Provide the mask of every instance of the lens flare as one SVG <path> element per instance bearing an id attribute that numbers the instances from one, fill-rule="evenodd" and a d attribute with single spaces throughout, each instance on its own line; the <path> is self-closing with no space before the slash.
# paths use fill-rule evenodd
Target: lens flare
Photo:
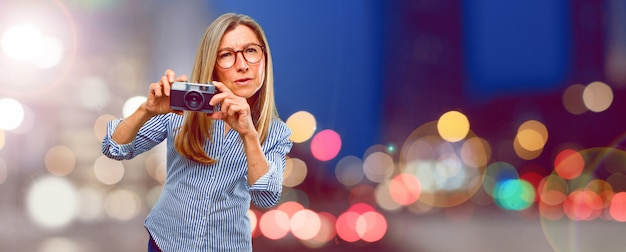
<path id="1" fill-rule="evenodd" d="M 28 60 L 36 56 L 42 46 L 42 41 L 43 35 L 39 29 L 31 25 L 25 24 L 20 24 L 15 26 L 14 26 L 3 33 L 1 39 L 0 37 L 1 46 L 5 54 L 10 57 L 17 60 Z"/>

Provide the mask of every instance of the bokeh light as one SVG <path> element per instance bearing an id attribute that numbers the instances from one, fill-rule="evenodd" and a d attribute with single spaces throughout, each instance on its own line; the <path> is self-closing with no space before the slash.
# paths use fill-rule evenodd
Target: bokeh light
<path id="1" fill-rule="evenodd" d="M 2 49 L 7 56 L 19 61 L 27 61 L 39 68 L 46 69 L 57 65 L 61 60 L 65 52 L 64 46 L 60 39 L 46 36 L 35 26 L 28 24 L 18 24 L 8 29 L 2 34 L 1 41 Z"/>
<path id="2" fill-rule="evenodd" d="M 19 127 L 23 121 L 25 112 L 23 107 L 21 103 L 14 99 L 10 98 L 0 98 L 0 129 L 10 131 L 15 129 Z"/>
<path id="3" fill-rule="evenodd" d="M 10 131 L 13 133 L 18 134 L 25 134 L 30 133 L 33 128 L 37 126 L 38 126 L 37 121 L 37 116 L 38 116 L 35 111 L 25 104 L 22 104 L 23 114 L 23 118 L 20 123 L 18 127 Z"/>
<path id="4" fill-rule="evenodd" d="M 406 206 L 411 204 L 417 201 L 421 193 L 421 186 L 419 180 L 414 176 L 410 174 L 402 173 L 397 175 L 390 181 L 389 188 L 390 195 L 393 200 L 399 204 Z"/>
<path id="5" fill-rule="evenodd" d="M 626 135 L 619 111 L 623 106 L 626 54 L 623 32 L 626 5 L 617 0 L 600 3 L 572 3 L 565 9 L 568 16 L 579 16 L 582 8 L 586 23 L 573 23 L 576 34 L 566 42 L 580 46 L 575 37 L 601 34 L 607 43 L 586 43 L 577 57 L 568 57 L 575 69 L 561 78 L 569 83 L 533 83 L 537 76 L 527 75 L 496 87 L 502 90 L 478 89 L 480 97 L 457 88 L 458 83 L 466 83 L 480 66 L 467 67 L 459 57 L 457 43 L 449 43 L 444 33 L 431 34 L 433 30 L 417 24 L 398 37 L 379 36 L 394 46 L 389 59 L 412 71 L 397 81 L 385 78 L 375 84 L 384 98 L 373 112 L 357 102 L 371 99 L 356 92 L 357 101 L 341 94 L 350 88 L 332 84 L 343 78 L 359 81 L 354 75 L 330 78 L 331 92 L 320 100 L 322 106 L 301 103 L 297 95 L 277 96 L 277 104 L 297 109 L 286 121 L 294 146 L 288 155 L 283 176 L 283 192 L 276 208 L 261 209 L 252 205 L 248 212 L 255 248 L 292 251 L 368 249 L 385 251 L 478 250 L 521 243 L 530 249 L 548 244 L 558 251 L 612 251 L 623 247 L 621 222 L 626 222 Z M 175 66 L 184 64 L 170 55 L 150 56 L 146 42 L 164 53 L 169 43 L 159 31 L 175 30 L 187 38 L 196 19 L 206 21 L 206 9 L 218 10 L 212 3 L 202 7 L 199 17 L 186 16 L 183 29 L 170 29 L 176 22 L 157 22 L 141 8 L 118 0 L 54 1 L 0 1 L 0 64 L 5 68 L 0 80 L 0 193 L 6 204 L 0 204 L 0 212 L 10 221 L 0 242 L 6 250 L 51 251 L 92 251 L 102 248 L 102 233 L 139 222 L 158 200 L 167 177 L 166 144 L 162 144 L 132 160 L 117 161 L 101 156 L 100 149 L 108 121 L 130 116 L 147 98 L 141 96 L 121 98 L 144 92 L 141 84 L 164 69 L 153 69 L 165 60 Z M 411 3 L 384 3 L 385 10 L 403 11 L 380 18 L 395 26 L 410 14 L 436 14 L 451 7 L 465 13 L 468 6 Z M 501 220 L 511 221 L 513 233 L 535 225 L 537 218 L 542 223 L 539 232 L 493 239 L 493 229 L 480 229 Z M 455 243 L 482 242 L 478 236 L 495 241 L 460 249 L 445 249 L 462 229 L 439 232 L 458 222 L 477 232 Z M 146 233 L 129 230 L 112 234 L 121 237 L 112 249 L 141 247 Z M 348 103 L 371 114 L 368 122 L 345 123 Z M 350 51 L 364 55 L 359 46 L 330 54 L 332 66 L 342 66 L 342 59 L 352 59 Z M 366 71 L 357 74 L 395 76 L 394 71 Z M 530 87 L 532 91 L 505 94 L 520 86 Z M 419 87 L 406 81 L 419 80 L 433 86 Z M 355 129 L 375 132 L 354 137 Z M 81 30 L 75 27 L 73 16 L 80 17 Z M 361 91 L 371 90 L 371 83 L 363 83 Z M 198 6 L 172 4 L 187 10 Z M 456 27 L 457 17 L 444 23 Z M 385 144 L 362 146 L 377 140 Z M 573 84 L 596 79 L 587 85 Z M 441 70 L 468 71 L 460 74 Z M 398 57 L 397 52 L 414 52 Z M 365 41 L 364 46 L 381 43 Z M 115 22 L 99 22 L 113 17 Z M 320 125 L 331 126 L 318 132 Z M 366 17 L 372 13 L 356 11 Z M 11 224 L 18 224 L 19 228 L 11 230 Z M 536 91 L 532 84 L 542 84 Z"/>
<path id="6" fill-rule="evenodd" d="M 115 160 L 110 159 L 107 157 L 102 155 L 94 161 L 93 169 L 95 176 L 98 180 L 104 184 L 109 185 L 115 184 L 119 182 L 123 178 L 124 174 L 124 168 L 123 163 Z"/>
<path id="7" fill-rule="evenodd" d="M 290 230 L 290 219 L 286 212 L 275 209 L 264 212 L 259 221 L 259 227 L 262 234 L 267 238 L 273 240 L 277 240 L 282 238 L 288 234 Z"/>
<path id="8" fill-rule="evenodd" d="M 515 167 L 508 163 L 504 162 L 497 162 L 490 164 L 484 172 L 482 185 L 485 191 L 490 195 L 495 198 L 497 197 L 498 185 L 508 180 L 515 180 L 519 179 L 519 175 Z"/>
<path id="9" fill-rule="evenodd" d="M 359 234 L 357 230 L 357 222 L 361 214 L 351 211 L 346 211 L 340 215 L 337 219 L 336 226 L 336 231 L 338 236 L 342 239 L 347 242 L 357 242 L 360 238 Z"/>
<path id="10" fill-rule="evenodd" d="M 65 53 L 65 49 L 63 44 L 61 40 L 57 38 L 53 37 L 43 37 L 42 40 L 42 44 L 40 49 L 37 55 L 36 59 L 30 61 L 33 65 L 39 68 L 44 69 L 52 68 L 60 63 Z"/>
<path id="11" fill-rule="evenodd" d="M 247 213 L 248 217 L 250 221 L 250 226 L 253 237 L 257 234 L 258 234 L 257 230 L 258 224 L 258 217 L 257 213 L 258 211 L 253 209 L 249 209 Z"/>
<path id="12" fill-rule="evenodd" d="M 44 162 L 47 170 L 52 174 L 58 176 L 63 176 L 67 175 L 73 171 L 76 162 L 74 153 L 71 149 L 66 146 L 56 146 L 49 149 L 45 156 Z"/>
<path id="13" fill-rule="evenodd" d="M 164 184 L 166 179 L 167 173 L 167 165 L 165 155 L 159 152 L 154 152 L 147 157 L 145 161 L 145 167 L 147 172 L 150 177 L 161 184 Z"/>
<path id="14" fill-rule="evenodd" d="M 540 183 L 538 189 L 539 195 L 541 202 L 551 206 L 558 206 L 564 202 L 568 192 L 569 188 L 567 182 L 562 177 L 555 175 L 547 175 Z"/>
<path id="15" fill-rule="evenodd" d="M 4 130 L 2 129 L 0 129 L 0 150 L 2 150 L 5 145 L 6 141 L 6 134 Z"/>
<path id="16" fill-rule="evenodd" d="M 340 159 L 337 163 L 335 169 L 335 175 L 338 181 L 344 185 L 349 187 L 354 186 L 360 183 L 364 177 L 363 166 L 363 161 L 359 158 L 355 156 L 349 155 Z"/>
<path id="17" fill-rule="evenodd" d="M 0 185 L 1 185 L 6 181 L 9 176 L 8 167 L 7 169 L 6 161 L 0 158 Z"/>
<path id="18" fill-rule="evenodd" d="M 521 147 L 529 151 L 537 151 L 543 149 L 548 139 L 548 132 L 544 124 L 538 121 L 534 120 L 528 120 L 519 126 L 518 131 L 516 137 Z"/>
<path id="19" fill-rule="evenodd" d="M 439 119 L 437 124 L 437 128 L 440 136 L 447 141 L 452 142 L 457 142 L 465 138 L 468 133 L 470 129 L 470 126 L 468 118 L 465 115 L 458 111 L 450 111 L 443 114 Z"/>
<path id="20" fill-rule="evenodd" d="M 301 184 L 305 179 L 307 175 L 307 168 L 306 164 L 303 160 L 296 158 L 288 158 L 286 161 L 285 171 L 283 174 L 283 185 L 289 187 L 295 187 Z"/>
<path id="21" fill-rule="evenodd" d="M 128 117 L 138 109 L 140 105 L 146 101 L 148 99 L 144 96 L 135 96 L 130 98 L 124 103 L 122 113 L 124 118 Z"/>
<path id="22" fill-rule="evenodd" d="M 626 192 L 620 192 L 615 194 L 611 201 L 610 208 L 610 213 L 611 217 L 617 221 L 622 222 L 626 222 Z"/>
<path id="23" fill-rule="evenodd" d="M 81 81 L 77 97 L 81 105 L 89 109 L 100 111 L 108 105 L 110 100 L 110 94 L 109 87 L 105 81 L 101 78 L 95 77 L 87 77 Z"/>
<path id="24" fill-rule="evenodd" d="M 353 205 L 346 211 L 337 218 L 336 226 L 337 234 L 340 238 L 348 242 L 354 242 L 361 240 L 368 242 L 375 242 L 381 239 L 387 233 L 387 222 L 385 217 L 371 206 L 363 203 L 360 203 Z"/>
<path id="25" fill-rule="evenodd" d="M 585 89 L 585 86 L 581 84 L 575 84 L 568 87 L 563 93 L 562 98 L 562 102 L 566 110 L 570 113 L 575 115 L 579 115 L 584 113 L 588 111 L 583 100 L 583 93 Z"/>
<path id="26" fill-rule="evenodd" d="M 520 211 L 529 208 L 535 201 L 536 194 L 534 189 L 531 184 L 526 181 L 522 179 L 507 179 L 503 181 L 498 182 L 494 190 L 495 200 L 498 206 L 504 209 L 509 210 Z"/>
<path id="27" fill-rule="evenodd" d="M 102 115 L 101 115 L 95 120 L 93 128 L 94 133 L 97 140 L 102 140 L 106 134 L 106 131 L 107 123 L 113 120 L 117 119 L 118 118 L 114 116 L 109 114 L 104 114 Z"/>
<path id="28" fill-rule="evenodd" d="M 147 207 L 151 209 L 154 206 L 158 200 L 162 192 L 163 188 L 163 186 L 161 185 L 155 185 L 148 189 L 145 196 L 146 199 L 145 199 Z"/>
<path id="29" fill-rule="evenodd" d="M 363 172 L 368 179 L 373 182 L 381 182 L 386 179 L 390 178 L 394 171 L 395 165 L 393 160 L 391 156 L 386 153 L 380 152 L 374 152 L 366 157 L 363 163 Z"/>
<path id="30" fill-rule="evenodd" d="M 77 219 L 83 222 L 88 223 L 95 223 L 103 219 L 104 215 L 104 198 L 105 194 L 102 190 L 94 188 L 89 187 L 85 187 L 78 190 L 79 205 L 77 215 Z"/>
<path id="31" fill-rule="evenodd" d="M 134 192 L 130 190 L 124 189 L 117 189 L 110 192 L 105 196 L 104 201 L 104 205 L 105 211 L 110 218 L 123 221 L 129 220 L 136 217 L 141 209 L 142 205 L 141 202 L 142 202 L 138 195 Z"/>
<path id="32" fill-rule="evenodd" d="M 569 149 L 565 149 L 558 153 L 554 161 L 555 172 L 560 176 L 566 179 L 573 179 L 581 175 L 585 166 L 585 161 L 582 155 L 578 152 L 574 150 Z"/>
<path id="33" fill-rule="evenodd" d="M 376 242 L 382 239 L 386 233 L 388 228 L 386 218 L 380 213 L 373 211 L 368 211 L 359 216 L 356 223 L 356 228 L 357 232 L 362 240 L 366 242 Z"/>
<path id="34" fill-rule="evenodd" d="M 52 237 L 44 240 L 40 243 L 36 252 L 57 252 L 61 251 L 66 252 L 79 252 L 84 251 L 77 243 L 67 238 L 63 237 Z"/>
<path id="35" fill-rule="evenodd" d="M 366 184 L 358 184 L 351 189 L 349 195 L 348 202 L 351 206 L 352 205 L 359 203 L 364 203 L 372 205 L 376 205 L 375 190 L 376 190 L 372 185 Z"/>
<path id="36" fill-rule="evenodd" d="M 18 60 L 28 60 L 33 58 L 41 51 L 42 45 L 42 39 L 43 35 L 39 29 L 31 25 L 25 24 L 19 24 L 10 28 L 3 33 L 0 41 L 4 53 L 11 58 Z"/>
<path id="37" fill-rule="evenodd" d="M 321 229 L 321 221 L 318 215 L 313 211 L 309 209 L 303 209 L 298 211 L 291 216 L 290 228 L 293 235 L 297 238 L 303 240 L 308 240 L 313 238 L 317 236 Z"/>
<path id="38" fill-rule="evenodd" d="M 287 126 L 291 129 L 292 133 L 290 139 L 295 143 L 301 143 L 309 140 L 314 133 L 317 127 L 316 119 L 312 114 L 306 111 L 298 111 L 290 116 L 286 121 Z"/>
<path id="39" fill-rule="evenodd" d="M 464 160 L 460 157 L 454 144 L 441 138 L 438 133 L 436 121 L 431 121 L 416 128 L 406 140 L 400 152 L 399 171 L 414 175 L 420 182 L 422 190 L 418 201 L 426 207 L 449 207 L 456 206 L 469 200 L 481 187 L 483 167 L 474 167 L 470 165 L 466 165 Z M 483 153 L 487 156 L 487 147 L 475 144 L 471 147 L 477 147 L 477 150 L 466 150 L 463 158 L 467 159 L 472 153 Z M 411 211 L 421 212 L 424 207 L 416 205 L 410 205 Z M 384 195 L 384 190 L 380 190 L 380 195 Z M 478 157 L 487 160 L 488 156 Z M 471 160 L 467 163 L 476 162 Z"/>
<path id="40" fill-rule="evenodd" d="M 321 212 L 316 214 L 320 221 L 320 226 L 319 231 L 316 236 L 312 237 L 311 239 L 303 240 L 302 243 L 307 247 L 317 249 L 321 248 L 327 243 L 335 239 L 336 235 L 335 222 L 336 224 L 336 217 L 328 212 Z"/>
<path id="41" fill-rule="evenodd" d="M 596 194 L 594 192 L 582 190 L 575 190 L 569 194 L 564 203 L 563 207 L 566 214 L 570 219 L 578 221 L 587 221 L 592 220 L 596 218 L 600 215 L 602 207 L 602 203 L 600 197 Z"/>
<path id="42" fill-rule="evenodd" d="M 611 87 L 604 83 L 603 82 L 595 81 L 586 86 L 583 92 L 583 100 L 586 107 L 591 111 L 596 112 L 600 112 L 604 111 L 610 107 L 612 103 L 614 98 L 613 93 Z"/>
<path id="43" fill-rule="evenodd" d="M 337 132 L 327 129 L 317 133 L 313 138 L 311 144 L 311 152 L 313 156 L 317 159 L 321 161 L 328 161 L 336 157 L 339 153 L 341 149 L 342 143 L 340 136 Z"/>
<path id="44" fill-rule="evenodd" d="M 387 211 L 392 212 L 398 211 L 402 209 L 403 205 L 399 203 L 392 197 L 391 184 L 391 180 L 385 180 L 377 185 L 375 189 L 374 195 L 377 205 L 381 208 Z"/>
<path id="45" fill-rule="evenodd" d="M 492 153 L 490 144 L 486 140 L 479 137 L 472 137 L 463 142 L 460 153 L 463 161 L 468 166 L 476 168 L 485 167 L 490 159 Z"/>
<path id="46" fill-rule="evenodd" d="M 69 224 L 76 216 L 78 208 L 78 199 L 76 191 L 72 184 L 66 179 L 59 177 L 42 177 L 33 181 L 28 190 L 26 197 L 26 207 L 29 217 L 37 224 L 44 228 L 55 229 L 61 228 Z"/>

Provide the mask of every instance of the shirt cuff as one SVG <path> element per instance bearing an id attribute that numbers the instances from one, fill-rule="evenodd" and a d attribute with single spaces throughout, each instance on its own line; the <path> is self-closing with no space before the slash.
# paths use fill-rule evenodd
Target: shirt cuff
<path id="1" fill-rule="evenodd" d="M 268 190 L 270 177 L 270 171 L 268 171 L 268 172 L 258 179 L 254 184 L 249 187 L 250 190 Z"/>

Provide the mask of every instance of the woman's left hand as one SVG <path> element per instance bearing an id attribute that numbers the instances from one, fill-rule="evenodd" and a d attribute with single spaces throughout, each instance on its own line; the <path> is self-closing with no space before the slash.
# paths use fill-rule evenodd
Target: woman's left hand
<path id="1" fill-rule="evenodd" d="M 252 120 L 251 110 L 246 98 L 242 97 L 236 95 L 221 82 L 213 81 L 212 83 L 220 92 L 214 95 L 210 101 L 210 105 L 214 106 L 219 103 L 221 103 L 221 109 L 211 114 L 205 114 L 212 119 L 224 120 L 227 124 L 241 135 L 243 136 L 252 133 L 256 133 L 256 129 Z"/>

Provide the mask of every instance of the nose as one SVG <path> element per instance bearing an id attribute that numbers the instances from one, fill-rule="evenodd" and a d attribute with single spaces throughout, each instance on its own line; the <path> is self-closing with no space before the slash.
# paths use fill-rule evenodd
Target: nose
<path id="1" fill-rule="evenodd" d="M 238 71 L 243 71 L 248 70 L 249 66 L 247 60 L 247 58 L 246 60 L 242 51 L 237 51 L 235 57 L 236 55 L 235 66 Z"/>

